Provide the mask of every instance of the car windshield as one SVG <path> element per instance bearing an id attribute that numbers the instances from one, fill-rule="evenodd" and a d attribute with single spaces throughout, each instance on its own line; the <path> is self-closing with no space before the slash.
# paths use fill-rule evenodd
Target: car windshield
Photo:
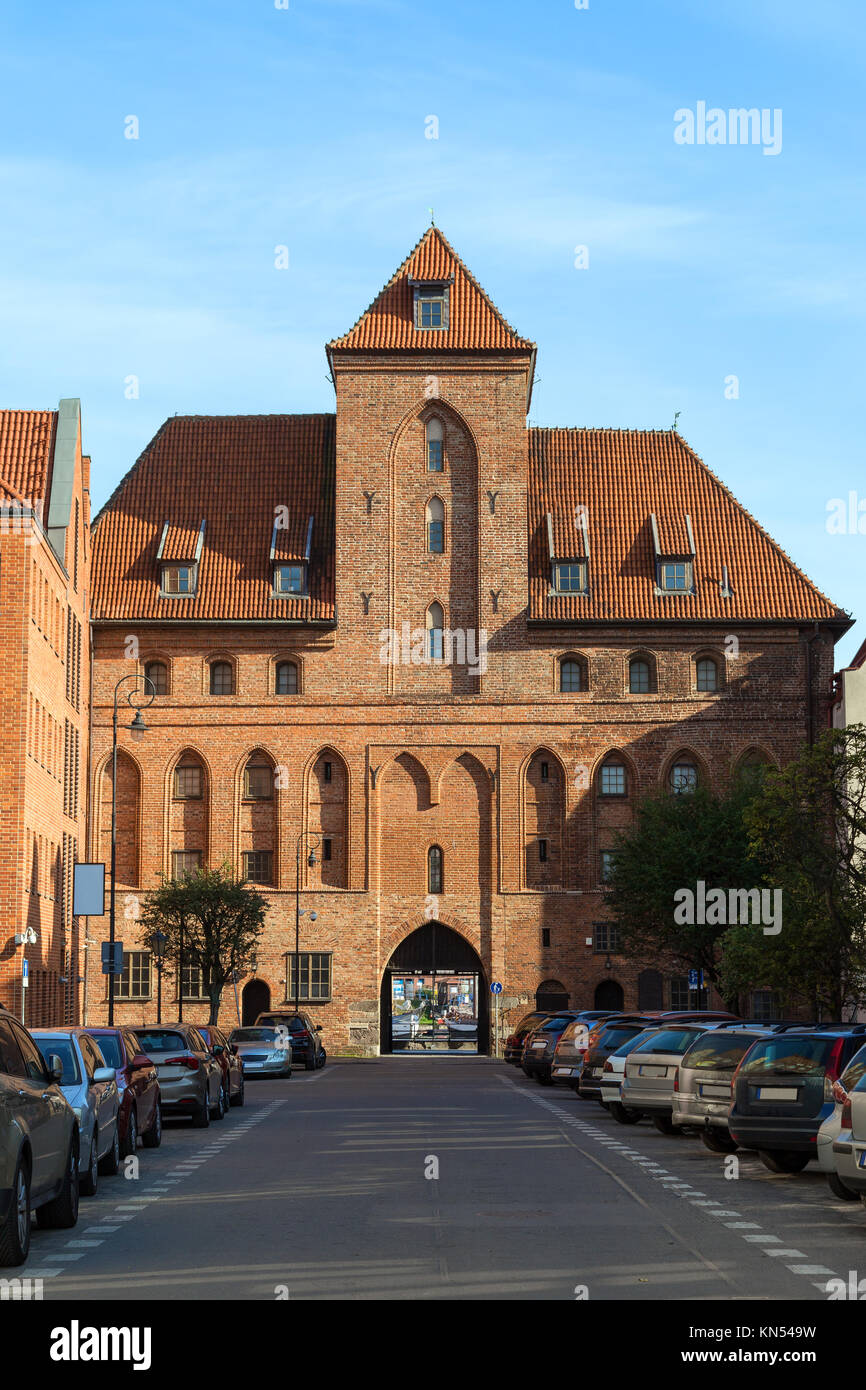
<path id="1" fill-rule="evenodd" d="M 149 1054 L 159 1052 L 174 1052 L 187 1050 L 187 1044 L 185 1038 L 177 1032 L 157 1029 L 158 1030 L 138 1030 L 137 1035 L 144 1053 Z"/>
<path id="2" fill-rule="evenodd" d="M 610 1055 L 615 1057 L 626 1056 L 635 1048 L 635 1038 L 631 1037 L 614 1051 Z M 639 1034 L 637 1039 L 641 1041 L 646 1034 Z M 655 1034 L 656 1030 L 654 1028 L 650 1033 Z"/>
<path id="3" fill-rule="evenodd" d="M 564 1031 L 572 1020 L 567 1017 L 554 1017 L 540 1025 L 539 1031 L 544 1031 L 554 1033 Z"/>
<path id="4" fill-rule="evenodd" d="M 841 1077 L 841 1083 L 845 1090 L 850 1091 L 858 1087 L 861 1081 L 866 1075 L 866 1047 L 862 1047 L 855 1055 Z"/>
<path id="5" fill-rule="evenodd" d="M 604 1028 L 596 1040 L 596 1046 L 611 1048 L 619 1047 L 623 1041 L 633 1038 L 646 1030 L 646 1025 L 639 1023 L 635 1024 Z"/>
<path id="6" fill-rule="evenodd" d="M 565 1029 L 562 1034 L 562 1041 L 569 1041 L 574 1039 L 579 1036 L 583 1042 L 588 1035 L 589 1031 L 589 1027 L 586 1021 L 578 1020 L 572 1020 Z"/>
<path id="7" fill-rule="evenodd" d="M 278 1015 L 274 1016 L 269 1016 L 261 1023 L 273 1026 L 287 1028 L 292 1032 L 303 1031 L 305 1027 L 304 1021 L 300 1018 L 296 1016 L 292 1017 L 287 1016 L 283 1017 Z"/>
<path id="8" fill-rule="evenodd" d="M 235 1030 L 230 1035 L 229 1041 L 234 1044 L 245 1043 L 252 1043 L 275 1042 L 277 1038 L 276 1029 L 267 1027 L 255 1027 Z"/>
<path id="9" fill-rule="evenodd" d="M 71 1040 L 64 1037 L 40 1037 L 34 1039 L 47 1066 L 51 1055 L 59 1057 L 63 1065 L 63 1074 L 60 1082 L 61 1086 L 79 1085 L 81 1081 L 81 1074 L 75 1050 Z"/>
<path id="10" fill-rule="evenodd" d="M 786 1035 L 756 1044 L 743 1062 L 742 1073 L 746 1075 L 823 1075 L 837 1040 L 831 1038 L 809 1037 L 794 1037 Z"/>
<path id="11" fill-rule="evenodd" d="M 631 1053 L 665 1053 L 677 1055 L 682 1055 L 700 1034 L 699 1030 L 683 1028 L 675 1030 L 664 1029 L 650 1034 L 647 1038 L 637 1042 Z"/>
<path id="12" fill-rule="evenodd" d="M 711 1032 L 700 1037 L 689 1049 L 683 1061 L 683 1067 L 698 1070 L 734 1071 L 745 1054 L 760 1035 Z"/>
<path id="13" fill-rule="evenodd" d="M 119 1036 L 115 1034 L 98 1032 L 88 1033 L 97 1043 L 107 1065 L 114 1068 L 123 1068 L 126 1063 L 126 1057 Z"/>

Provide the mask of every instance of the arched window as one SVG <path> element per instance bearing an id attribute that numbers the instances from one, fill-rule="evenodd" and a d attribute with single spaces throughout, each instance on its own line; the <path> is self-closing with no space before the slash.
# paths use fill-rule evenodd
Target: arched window
<path id="1" fill-rule="evenodd" d="M 444 505 L 439 497 L 434 497 L 427 503 L 426 512 L 427 551 L 431 553 L 444 553 Z"/>
<path id="2" fill-rule="evenodd" d="M 671 769 L 669 777 L 670 789 L 675 795 L 690 794 L 695 790 L 698 784 L 698 770 L 693 760 L 687 755 L 679 755 L 675 761 Z"/>
<path id="3" fill-rule="evenodd" d="M 168 669 L 166 663 L 159 661 L 152 661 L 145 665 L 144 672 L 146 679 L 150 681 L 156 696 L 168 695 Z"/>
<path id="4" fill-rule="evenodd" d="M 426 616 L 426 625 L 428 636 L 428 657 L 433 660 L 442 660 L 444 653 L 444 610 L 438 602 L 433 602 L 428 608 Z"/>
<path id="5" fill-rule="evenodd" d="M 443 893 L 443 857 L 441 848 L 437 845 L 432 845 L 428 850 L 428 893 L 437 895 Z"/>
<path id="6" fill-rule="evenodd" d="M 210 667 L 210 694 L 215 695 L 230 695 L 234 693 L 233 669 L 230 662 L 222 661 L 214 661 Z"/>
<path id="7" fill-rule="evenodd" d="M 204 785 L 203 769 L 200 763 L 190 757 L 186 757 L 179 762 L 174 771 L 174 798 L 178 800 L 198 800 L 202 798 Z"/>
<path id="8" fill-rule="evenodd" d="M 253 754 L 247 762 L 244 773 L 244 798 L 250 800 L 265 801 L 274 799 L 274 769 L 269 760 L 262 754 Z"/>
<path id="9" fill-rule="evenodd" d="M 560 692 L 565 693 L 579 692 L 585 689 L 586 685 L 583 666 L 581 662 L 573 658 L 568 658 L 560 661 L 560 677 L 559 686 Z"/>
<path id="10" fill-rule="evenodd" d="M 651 680 L 651 669 L 650 664 L 645 658 L 633 658 L 629 663 L 629 693 L 649 693 L 652 687 Z"/>
<path id="11" fill-rule="evenodd" d="M 718 669 L 715 661 L 711 658 L 700 658 L 696 666 L 696 680 L 697 690 L 701 692 L 714 692 L 718 690 Z"/>
<path id="12" fill-rule="evenodd" d="M 616 796 L 625 797 L 628 793 L 627 771 L 625 766 L 618 758 L 612 757 L 605 760 L 600 769 L 599 784 L 599 793 L 604 796 Z"/>
<path id="13" fill-rule="evenodd" d="M 444 433 L 441 421 L 435 417 L 431 417 L 425 424 L 427 470 L 431 472 L 442 472 L 444 468 Z"/>
<path id="14" fill-rule="evenodd" d="M 279 695 L 297 694 L 299 690 L 298 671 L 297 663 L 290 661 L 284 661 L 277 664 L 275 670 L 275 693 Z"/>

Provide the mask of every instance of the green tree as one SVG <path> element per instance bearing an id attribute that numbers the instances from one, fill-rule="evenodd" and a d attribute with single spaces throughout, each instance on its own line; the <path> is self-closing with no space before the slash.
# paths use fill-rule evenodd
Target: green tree
<path id="1" fill-rule="evenodd" d="M 783 920 L 779 936 L 750 935 L 742 928 L 733 928 L 726 938 L 722 972 L 727 988 L 734 988 L 747 978 L 777 990 L 788 1001 L 807 1004 L 817 1014 L 840 1019 L 844 1010 L 863 1002 L 866 983 L 866 726 L 855 725 L 843 730 L 828 730 L 782 769 L 767 772 L 758 795 L 745 810 L 750 853 L 764 865 L 764 882 L 782 890 Z"/>
<path id="2" fill-rule="evenodd" d="M 638 803 L 634 824 L 617 836 L 605 899 L 617 925 L 623 952 L 639 962 L 657 965 L 660 959 L 669 959 L 686 971 L 691 968 L 701 969 L 732 1007 L 736 1007 L 736 988 L 731 992 L 720 971 L 720 943 L 727 929 L 726 924 L 682 924 L 675 920 L 676 893 L 684 888 L 696 893 L 700 879 L 710 888 L 746 888 L 761 882 L 761 867 L 751 850 L 744 820 L 745 809 L 757 792 L 754 780 L 739 777 L 720 795 L 700 786 L 690 793 L 649 795 Z"/>
<path id="3" fill-rule="evenodd" d="M 162 884 L 148 895 L 142 911 L 141 924 L 145 940 L 158 929 L 166 936 L 165 958 L 172 963 L 179 980 L 181 945 L 184 967 L 192 965 L 199 967 L 210 1005 L 209 1023 L 217 1024 L 221 993 L 236 972 L 245 974 L 251 956 L 263 931 L 267 902 L 253 887 L 235 876 L 230 864 L 226 863 L 217 868 L 198 870 L 175 879 L 164 878 Z"/>

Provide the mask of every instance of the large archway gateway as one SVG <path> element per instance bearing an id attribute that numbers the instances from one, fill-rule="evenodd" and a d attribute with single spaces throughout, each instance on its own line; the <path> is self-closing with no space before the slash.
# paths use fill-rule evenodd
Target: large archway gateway
<path id="1" fill-rule="evenodd" d="M 410 934 L 396 949 L 386 967 L 382 978 L 380 1008 L 380 1053 L 427 1054 L 463 1052 L 486 1054 L 489 1048 L 489 987 L 479 955 L 465 938 L 441 922 L 431 921 Z"/>

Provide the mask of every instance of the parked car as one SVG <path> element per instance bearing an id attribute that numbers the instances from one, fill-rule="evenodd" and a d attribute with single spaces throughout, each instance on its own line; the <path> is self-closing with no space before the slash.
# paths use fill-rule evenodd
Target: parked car
<path id="1" fill-rule="evenodd" d="M 79 1124 L 60 1086 L 63 1070 L 61 1058 L 51 1053 L 47 1064 L 29 1032 L 0 1005 L 0 1267 L 25 1263 L 30 1249 L 32 1214 L 36 1210 L 40 1227 L 71 1228 L 77 1224 L 79 1191 Z"/>
<path id="2" fill-rule="evenodd" d="M 810 1030 L 785 1032 L 755 1043 L 741 1062 L 734 1079 L 733 1101 L 728 1122 L 732 1138 L 741 1146 L 757 1150 L 762 1161 L 772 1172 L 799 1173 L 817 1154 L 817 1134 L 823 1122 L 829 1117 L 835 1104 L 833 1086 L 863 1043 L 866 1025 L 821 1025 Z"/>
<path id="3" fill-rule="evenodd" d="M 626 1124 L 636 1123 L 644 1117 L 642 1112 L 622 1104 L 621 1091 L 626 1059 L 633 1048 L 651 1034 L 658 1031 L 655 1025 L 629 1039 L 609 1055 L 604 1063 L 602 1073 L 599 1078 L 600 1090 L 599 1100 L 619 1123 Z"/>
<path id="4" fill-rule="evenodd" d="M 326 1060 L 326 1051 L 319 1035 L 322 1030 L 321 1024 L 314 1024 L 309 1014 L 301 1011 L 290 1010 L 262 1013 L 256 1018 L 256 1026 L 271 1026 L 287 1028 L 291 1037 L 292 1054 L 294 1062 L 302 1061 L 307 1071 L 324 1067 Z"/>
<path id="5" fill-rule="evenodd" d="M 229 1036 L 229 1043 L 242 1060 L 245 1074 L 292 1078 L 292 1052 L 290 1046 L 285 1046 L 285 1036 L 278 1034 L 274 1027 L 254 1026 L 234 1029 Z"/>
<path id="6" fill-rule="evenodd" d="M 644 1014 L 624 1014 L 604 1022 L 590 1032 L 579 1076 L 569 1084 L 584 1099 L 601 1099 L 601 1080 L 605 1063 L 610 1055 L 628 1041 L 636 1038 L 656 1021 L 656 1016 Z"/>
<path id="7" fill-rule="evenodd" d="M 770 1026 L 743 1024 L 713 1030 L 697 1037 L 681 1058 L 675 1079 L 672 1101 L 672 1122 L 675 1127 L 694 1126 L 700 1129 L 701 1138 L 706 1147 L 716 1153 L 732 1153 L 739 1147 L 728 1129 L 728 1113 L 732 1103 L 734 1075 L 742 1059 L 756 1041 L 771 1034 L 775 1030 Z"/>
<path id="8" fill-rule="evenodd" d="M 844 1108 L 849 1096 L 866 1073 L 866 1046 L 862 1046 L 852 1059 L 839 1080 L 833 1083 L 834 1108 L 820 1127 L 817 1138 L 817 1159 L 820 1170 L 826 1173 L 829 1187 L 835 1196 L 841 1200 L 857 1200 L 860 1194 L 857 1190 L 847 1185 L 840 1177 L 837 1166 L 837 1156 L 834 1149 L 836 1142 L 850 1142 L 850 1133 L 842 1134 L 844 1114 L 846 1118 L 845 1130 L 850 1132 L 850 1112 L 846 1113 Z"/>
<path id="9" fill-rule="evenodd" d="M 525 1015 L 506 1038 L 504 1046 L 504 1062 L 514 1065 L 520 1065 L 523 1051 L 523 1046 L 528 1032 L 535 1028 L 545 1019 L 550 1016 L 550 1011 L 536 1010 Z"/>
<path id="10" fill-rule="evenodd" d="M 222 1070 L 205 1039 L 195 1026 L 184 1023 L 154 1026 L 148 1025 L 136 1026 L 134 1030 L 142 1049 L 156 1064 L 160 1090 L 160 1108 L 163 1116 L 175 1114 L 191 1116 L 193 1127 L 206 1128 L 212 1119 L 223 1119 L 225 1108 Z"/>
<path id="11" fill-rule="evenodd" d="M 216 1025 L 198 1025 L 198 1030 L 208 1043 L 211 1051 L 219 1062 L 222 1070 L 225 1101 L 226 1108 L 244 1106 L 244 1064 L 236 1049 L 232 1048 L 229 1040 Z"/>
<path id="12" fill-rule="evenodd" d="M 89 1034 L 97 1043 L 107 1064 L 114 1068 L 119 1097 L 118 1126 L 121 1155 L 122 1159 L 135 1152 L 139 1136 L 146 1147 L 157 1147 L 161 1144 L 162 1130 L 160 1107 L 160 1091 L 156 1065 L 143 1053 L 137 1037 L 128 1028 L 112 1027 L 88 1028 Z"/>
<path id="13" fill-rule="evenodd" d="M 591 1022 L 585 1019 L 575 1018 L 569 1022 L 556 1041 L 553 1053 L 550 1076 L 554 1084 L 568 1084 L 579 1075 L 592 1027 Z"/>
<path id="14" fill-rule="evenodd" d="M 569 1024 L 576 1019 L 573 1011 L 561 1011 L 551 1015 L 535 1028 L 526 1034 L 521 1061 L 522 1071 L 529 1077 L 533 1077 L 541 1084 L 547 1085 L 552 1084 L 552 1061 L 555 1047 L 562 1033 Z"/>
<path id="15" fill-rule="evenodd" d="M 680 1061 L 691 1045 L 705 1032 L 718 1027 L 718 1022 L 706 1022 L 667 1022 L 635 1043 L 626 1056 L 621 1091 L 621 1103 L 624 1109 L 637 1112 L 637 1117 L 648 1114 L 659 1131 L 665 1134 L 677 1133 L 672 1121 L 673 1093 Z"/>
<path id="16" fill-rule="evenodd" d="M 861 1076 L 847 1095 L 842 1107 L 840 1135 L 833 1145 L 837 1175 L 847 1191 L 857 1193 L 866 1206 L 866 1076 Z"/>
<path id="17" fill-rule="evenodd" d="M 98 1045 L 84 1028 L 70 1027 L 60 1030 L 34 1029 L 32 1035 L 47 1066 L 51 1066 L 50 1057 L 57 1056 L 62 1064 L 61 1087 L 78 1121 L 80 1134 L 79 1183 L 81 1193 L 86 1196 L 96 1195 L 99 1175 L 110 1176 L 117 1173 L 120 1161 L 120 1144 L 118 1126 L 119 1096 L 114 1067 L 108 1066 Z"/>

